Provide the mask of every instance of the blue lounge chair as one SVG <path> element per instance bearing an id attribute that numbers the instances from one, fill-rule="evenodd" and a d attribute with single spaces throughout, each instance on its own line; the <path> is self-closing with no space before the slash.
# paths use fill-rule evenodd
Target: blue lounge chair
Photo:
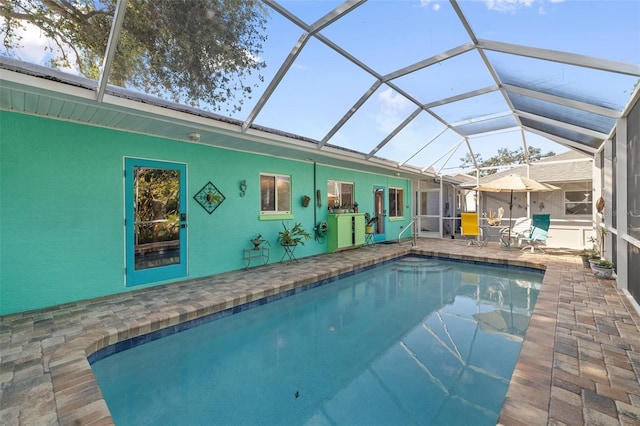
<path id="1" fill-rule="evenodd" d="M 534 214 L 532 218 L 532 227 L 529 233 L 522 235 L 518 239 L 519 244 L 524 243 L 528 244 L 521 249 L 523 250 L 530 249 L 532 253 L 537 249 L 544 253 L 540 245 L 546 245 L 546 241 L 548 237 L 548 233 L 550 225 L 550 214 Z"/>

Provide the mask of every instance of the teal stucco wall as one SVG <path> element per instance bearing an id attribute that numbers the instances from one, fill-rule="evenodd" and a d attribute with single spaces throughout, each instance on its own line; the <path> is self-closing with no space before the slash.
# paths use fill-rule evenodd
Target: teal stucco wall
<path id="1" fill-rule="evenodd" d="M 259 172 L 268 172 L 291 175 L 293 218 L 288 223 L 300 222 L 310 233 L 316 223 L 326 219 L 326 187 L 328 179 L 351 181 L 355 184 L 356 198 L 362 212 L 373 210 L 373 185 L 409 188 L 407 181 L 396 177 L 359 172 L 320 165 L 316 167 L 316 187 L 322 191 L 322 206 L 316 209 L 314 222 L 314 202 L 304 209 L 300 200 L 304 194 L 314 198 L 314 168 L 312 163 L 276 158 L 54 120 L 0 111 L 0 316 L 13 313 L 142 288 L 159 283 L 126 287 L 124 275 L 124 222 L 123 165 L 125 156 L 183 163 L 187 164 L 188 242 L 187 265 L 189 279 L 243 268 L 242 249 L 251 247 L 249 240 L 259 233 L 271 243 L 270 263 L 279 261 L 283 252 L 276 239 L 282 222 L 259 220 Z M 192 198 L 208 181 L 212 181 L 227 198 L 211 216 Z M 297 257 L 326 253 L 326 243 L 312 240 L 296 250 Z M 387 238 L 393 240 L 410 219 L 387 223 Z M 247 182 L 246 196 L 241 197 L 239 185 L 243 179 Z M 404 197 L 409 202 L 409 190 Z"/>

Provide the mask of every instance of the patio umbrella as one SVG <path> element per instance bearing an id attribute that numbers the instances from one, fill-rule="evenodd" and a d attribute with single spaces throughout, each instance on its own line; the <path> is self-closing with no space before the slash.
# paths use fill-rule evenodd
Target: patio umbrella
<path id="1" fill-rule="evenodd" d="M 538 182 L 532 179 L 515 174 L 512 173 L 485 183 L 474 188 L 474 190 L 488 192 L 510 192 L 509 211 L 509 237 L 511 234 L 511 226 L 513 202 L 513 192 L 540 192 L 557 190 L 561 188 L 552 185 Z M 509 249 L 510 247 L 510 236 L 507 242 Z"/>

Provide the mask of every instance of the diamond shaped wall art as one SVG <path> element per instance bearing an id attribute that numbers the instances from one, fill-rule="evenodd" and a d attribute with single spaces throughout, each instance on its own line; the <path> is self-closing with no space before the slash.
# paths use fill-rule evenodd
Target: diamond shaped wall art
<path id="1" fill-rule="evenodd" d="M 225 197 L 216 187 L 212 182 L 208 182 L 202 189 L 195 194 L 194 199 L 211 215 L 217 208 L 225 199 Z"/>

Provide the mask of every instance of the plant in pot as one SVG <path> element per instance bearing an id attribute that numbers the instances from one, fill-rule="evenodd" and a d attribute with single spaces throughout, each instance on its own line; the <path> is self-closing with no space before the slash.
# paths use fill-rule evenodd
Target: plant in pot
<path id="1" fill-rule="evenodd" d="M 262 238 L 261 234 L 257 234 L 257 236 L 249 241 L 254 245 L 253 249 L 256 250 L 258 250 L 263 243 L 267 241 Z"/>
<path id="2" fill-rule="evenodd" d="M 598 250 L 593 248 L 591 249 L 583 249 L 580 253 L 580 257 L 582 258 L 583 266 L 583 267 L 588 268 L 590 267 L 590 261 L 593 260 L 600 260 L 600 254 Z"/>
<path id="3" fill-rule="evenodd" d="M 612 275 L 613 271 L 614 265 L 610 260 L 603 259 L 598 262 L 591 263 L 593 274 L 598 278 L 605 279 L 610 279 Z"/>
<path id="4" fill-rule="evenodd" d="M 610 233 L 607 229 L 601 226 L 597 226 L 597 236 L 593 237 L 589 237 L 588 241 L 593 244 L 593 249 L 599 257 L 604 257 L 605 249 L 605 237 Z"/>
<path id="5" fill-rule="evenodd" d="M 369 213 L 365 213 L 365 231 L 368 235 L 373 233 L 373 228 L 374 224 L 376 224 L 378 219 L 377 216 L 371 217 Z"/>
<path id="6" fill-rule="evenodd" d="M 306 232 L 300 223 L 295 223 L 292 228 L 288 228 L 284 222 L 282 222 L 284 230 L 279 232 L 279 239 L 280 243 L 284 246 L 295 246 L 299 244 L 304 245 L 304 241 L 310 239 L 311 237 L 310 233 Z"/>

